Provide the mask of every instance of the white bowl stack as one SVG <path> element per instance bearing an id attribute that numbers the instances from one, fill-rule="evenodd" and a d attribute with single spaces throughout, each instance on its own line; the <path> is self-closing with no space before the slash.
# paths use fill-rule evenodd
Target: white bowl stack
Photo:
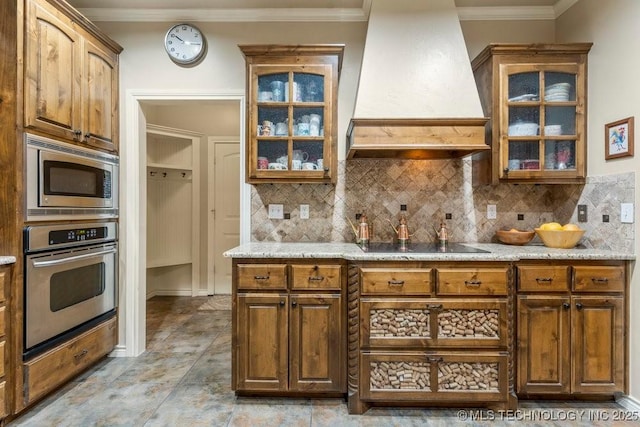
<path id="1" fill-rule="evenodd" d="M 565 102 L 569 100 L 570 83 L 558 83 L 547 86 L 545 90 L 545 101 L 550 102 Z"/>
<path id="2" fill-rule="evenodd" d="M 537 123 L 525 122 L 516 122 L 518 123 L 511 124 L 508 128 L 508 136 L 530 136 L 537 135 L 539 126 Z"/>
<path id="3" fill-rule="evenodd" d="M 544 132 L 546 136 L 555 136 L 562 135 L 562 125 L 545 125 L 544 128 Z"/>

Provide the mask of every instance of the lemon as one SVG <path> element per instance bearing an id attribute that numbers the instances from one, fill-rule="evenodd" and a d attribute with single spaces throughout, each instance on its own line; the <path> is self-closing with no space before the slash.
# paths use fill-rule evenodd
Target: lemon
<path id="1" fill-rule="evenodd" d="M 561 224 L 556 222 L 548 222 L 550 223 L 545 223 L 540 226 L 540 229 L 545 230 L 561 230 L 563 229 Z"/>
<path id="2" fill-rule="evenodd" d="M 562 226 L 562 229 L 566 231 L 574 231 L 581 230 L 579 226 L 575 224 L 569 223 Z"/>

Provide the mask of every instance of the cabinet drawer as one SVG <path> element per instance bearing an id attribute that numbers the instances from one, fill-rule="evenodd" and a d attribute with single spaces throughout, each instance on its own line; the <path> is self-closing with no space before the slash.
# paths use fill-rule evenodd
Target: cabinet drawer
<path id="1" fill-rule="evenodd" d="M 6 307 L 0 307 L 0 337 L 2 337 L 6 335 Z"/>
<path id="2" fill-rule="evenodd" d="M 538 265 L 534 266 L 517 266 L 518 278 L 518 286 L 520 291 L 529 292 L 545 292 L 556 291 L 561 292 L 569 290 L 569 266 L 551 266 Z"/>
<path id="3" fill-rule="evenodd" d="M 464 299 L 410 298 L 389 300 L 378 298 L 363 298 L 360 303 L 360 315 L 363 329 L 360 335 L 360 343 L 362 347 L 411 347 L 488 348 L 507 347 L 507 299 Z"/>
<path id="4" fill-rule="evenodd" d="M 437 295 L 507 295 L 508 273 L 508 266 L 496 268 L 451 268 L 453 269 L 441 268 L 437 268 Z"/>
<path id="5" fill-rule="evenodd" d="M 341 290 L 341 265 L 291 265 L 292 279 L 292 289 L 328 289 Z"/>
<path id="6" fill-rule="evenodd" d="M 5 391 L 5 387 L 6 383 L 7 382 L 4 381 L 0 382 L 0 419 L 5 417 L 7 415 L 7 411 L 6 409 L 7 405 Z"/>
<path id="7" fill-rule="evenodd" d="M 10 273 L 10 267 L 4 266 L 0 266 L 0 303 L 3 303 L 6 299 L 6 291 L 9 287 Z"/>
<path id="8" fill-rule="evenodd" d="M 459 402 L 463 400 L 491 402 L 506 400 L 508 392 L 508 357 L 506 353 L 490 352 L 477 352 L 473 354 L 442 352 L 362 352 L 360 388 L 363 400 L 399 402 L 424 401 Z"/>
<path id="9" fill-rule="evenodd" d="M 6 362 L 5 353 L 5 346 L 6 340 L 5 342 L 4 340 L 0 342 L 0 377 L 4 377 L 5 373 L 5 360 Z"/>
<path id="10" fill-rule="evenodd" d="M 24 364 L 25 376 L 25 403 L 28 404 L 64 383 L 72 377 L 84 370 L 109 353 L 115 347 L 117 330 L 115 317 L 114 317 L 64 344 L 47 352 Z"/>
<path id="11" fill-rule="evenodd" d="M 574 273 L 573 290 L 581 292 L 623 292 L 625 289 L 625 271 L 624 266 L 573 266 Z"/>
<path id="12" fill-rule="evenodd" d="M 286 264 L 240 264 L 237 266 L 238 282 L 238 289 L 274 289 L 283 290 L 287 289 Z"/>
<path id="13" fill-rule="evenodd" d="M 372 268 L 361 268 L 361 294 L 368 294 L 407 295 L 426 295 L 431 293 L 433 269 L 394 269 Z"/>

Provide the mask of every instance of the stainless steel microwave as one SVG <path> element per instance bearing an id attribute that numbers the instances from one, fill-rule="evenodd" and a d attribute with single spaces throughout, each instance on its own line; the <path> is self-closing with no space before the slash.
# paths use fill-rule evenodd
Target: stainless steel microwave
<path id="1" fill-rule="evenodd" d="M 26 203 L 25 216 L 27 221 L 38 220 L 118 218 L 118 198 L 119 160 L 118 156 L 30 134 L 25 134 L 25 189 Z"/>

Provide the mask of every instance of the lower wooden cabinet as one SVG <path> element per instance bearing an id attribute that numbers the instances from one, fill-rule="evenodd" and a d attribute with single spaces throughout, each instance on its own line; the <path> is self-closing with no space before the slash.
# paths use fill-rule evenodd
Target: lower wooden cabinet
<path id="1" fill-rule="evenodd" d="M 56 388 L 65 381 L 86 369 L 113 350 L 117 340 L 117 319 L 113 317 L 65 343 L 25 363 L 24 367 L 25 383 L 25 405 L 29 404 Z"/>
<path id="2" fill-rule="evenodd" d="M 440 401 L 453 402 L 501 402 L 508 391 L 508 353 L 476 352 L 469 354 L 458 352 L 373 352 L 363 352 L 361 367 L 361 396 L 364 400 L 385 402 L 394 401 L 412 402 L 419 404 L 425 401 L 436 402 Z"/>
<path id="3" fill-rule="evenodd" d="M 510 264 L 493 262 L 458 263 L 428 262 L 369 262 L 349 265 L 349 412 L 362 414 L 370 405 L 422 405 L 487 406 L 498 409 L 515 409 L 517 402 L 514 395 L 512 350 L 513 344 L 513 293 L 512 268 Z M 352 300 L 357 294 L 357 303 Z"/>
<path id="4" fill-rule="evenodd" d="M 343 267 L 339 264 L 273 264 L 256 264 L 254 259 L 251 264 L 240 263 L 234 266 L 234 292 L 235 306 L 234 315 L 233 388 L 239 392 L 289 392 L 298 394 L 341 393 L 346 392 L 346 320 L 342 282 Z M 259 291 L 254 291 L 256 280 L 271 283 L 271 294 L 268 286 L 262 286 Z M 274 277 L 271 272 L 279 272 Z"/>
<path id="5" fill-rule="evenodd" d="M 553 277 L 548 274 L 549 266 L 537 264 L 538 274 L 534 270 L 536 266 L 524 265 L 524 274 L 518 274 L 519 291 L 517 306 L 518 320 L 517 337 L 518 381 L 517 391 L 519 395 L 588 395 L 624 393 L 627 389 L 625 352 L 626 344 L 625 326 L 626 306 L 624 292 L 626 281 L 623 264 L 603 265 L 573 265 L 551 266 L 552 270 L 568 272 L 557 277 L 557 284 L 553 284 Z"/>
<path id="6" fill-rule="evenodd" d="M 8 403 L 6 390 L 8 390 L 7 382 L 7 378 L 12 376 L 7 368 L 7 361 L 11 352 L 7 349 L 8 336 L 9 336 L 7 328 L 8 321 L 7 316 L 7 293 L 10 287 L 11 281 L 11 277 L 13 265 L 0 265 L 0 425 L 2 421 L 8 414 Z"/>

